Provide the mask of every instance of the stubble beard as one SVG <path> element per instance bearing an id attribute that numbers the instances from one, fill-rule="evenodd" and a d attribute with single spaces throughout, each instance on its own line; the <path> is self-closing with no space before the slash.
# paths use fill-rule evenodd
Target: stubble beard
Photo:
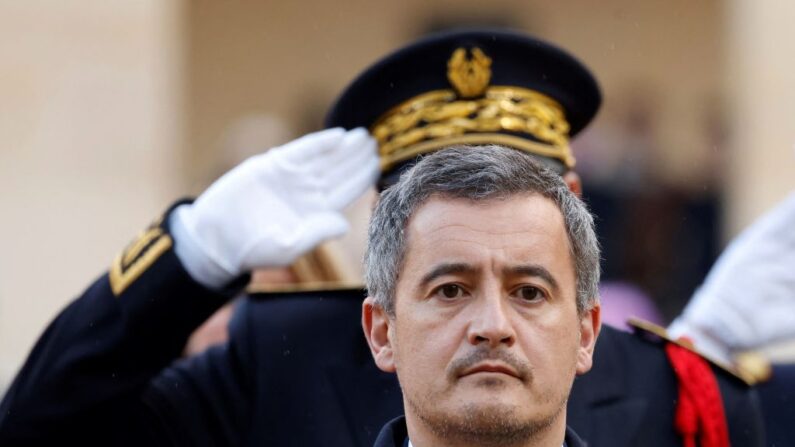
<path id="1" fill-rule="evenodd" d="M 544 396 L 546 403 L 555 400 L 555 411 L 548 415 L 533 419 L 520 419 L 513 406 L 498 403 L 490 404 L 467 404 L 454 411 L 439 410 L 435 404 L 439 400 L 432 396 L 419 397 L 406 395 L 406 400 L 413 412 L 432 433 L 440 439 L 449 440 L 451 445 L 508 446 L 531 445 L 534 440 L 541 438 L 564 412 L 569 393 L 564 392 L 562 396 Z"/>

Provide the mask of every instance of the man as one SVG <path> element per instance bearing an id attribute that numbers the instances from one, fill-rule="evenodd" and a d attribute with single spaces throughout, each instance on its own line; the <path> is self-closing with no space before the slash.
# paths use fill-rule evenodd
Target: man
<path id="1" fill-rule="evenodd" d="M 398 374 L 406 416 L 392 422 L 381 432 L 376 447 L 401 446 L 410 438 L 413 446 L 577 446 L 584 445 L 566 425 L 565 407 L 575 375 L 589 371 L 600 324 L 598 297 L 599 249 L 590 214 L 559 177 L 516 150 L 494 146 L 462 146 L 443 150 L 423 159 L 396 184 L 382 194 L 371 221 L 365 265 L 369 296 L 363 304 L 364 331 L 378 368 Z"/>
<path id="2" fill-rule="evenodd" d="M 254 296 L 242 301 L 230 326 L 229 343 L 175 364 L 189 333 L 245 285 L 250 269 L 285 265 L 324 239 L 343 233 L 348 228 L 340 210 L 374 182 L 380 168 L 382 185 L 392 184 L 416 157 L 451 145 L 498 143 L 537 157 L 578 189 L 568 140 L 592 121 L 601 100 L 596 82 L 584 66 L 562 50 L 515 32 L 470 31 L 433 36 L 402 49 L 369 68 L 345 91 L 329 115 L 329 125 L 350 129 L 368 127 L 376 142 L 362 129 L 347 131 L 337 128 L 309 135 L 256 157 L 227 173 L 191 204 L 178 204 L 127 248 L 104 275 L 52 323 L 38 343 L 0 406 L 0 445 L 39 445 L 75 439 L 84 444 L 119 445 L 372 445 L 383 423 L 403 413 L 402 398 L 395 376 L 376 369 L 360 329 L 362 290 L 342 290 Z M 593 372 L 576 379 L 568 408 L 570 424 L 593 445 L 683 445 L 673 423 L 681 385 L 660 342 L 604 329 L 597 343 Z M 718 371 L 718 406 L 702 409 L 722 416 L 724 409 L 734 445 L 757 445 L 758 415 L 746 386 Z"/>

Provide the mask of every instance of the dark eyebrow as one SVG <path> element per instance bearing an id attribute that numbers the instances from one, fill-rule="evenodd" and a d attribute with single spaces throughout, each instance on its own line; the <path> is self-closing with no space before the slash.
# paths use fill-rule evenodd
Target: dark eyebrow
<path id="1" fill-rule="evenodd" d="M 503 272 L 506 275 L 512 274 L 510 275 L 532 276 L 540 278 L 545 281 L 548 282 L 555 291 L 559 291 L 559 285 L 550 272 L 545 268 L 539 265 L 533 264 L 529 265 L 522 265 L 505 268 Z"/>
<path id="2" fill-rule="evenodd" d="M 468 273 L 477 270 L 472 265 L 464 263 L 443 263 L 435 267 L 428 273 L 424 275 L 420 283 L 421 286 L 425 286 L 434 280 L 442 276 L 450 274 Z"/>

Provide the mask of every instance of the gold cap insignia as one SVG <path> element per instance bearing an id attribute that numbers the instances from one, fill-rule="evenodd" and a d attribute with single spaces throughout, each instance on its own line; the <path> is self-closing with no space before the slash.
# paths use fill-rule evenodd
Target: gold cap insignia
<path id="1" fill-rule="evenodd" d="M 470 50 L 471 55 L 467 58 L 467 50 L 463 48 L 459 48 L 454 51 L 448 62 L 448 69 L 447 73 L 448 79 L 460 97 L 465 98 L 470 98 L 482 95 L 485 91 L 489 84 L 491 76 L 491 60 L 483 51 L 476 47 Z"/>

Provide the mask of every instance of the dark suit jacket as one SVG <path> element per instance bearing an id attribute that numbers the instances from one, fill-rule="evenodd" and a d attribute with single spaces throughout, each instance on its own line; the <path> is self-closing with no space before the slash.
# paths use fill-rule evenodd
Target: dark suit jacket
<path id="1" fill-rule="evenodd" d="M 188 276 L 171 250 L 161 255 L 143 274 L 117 297 L 112 293 L 106 274 L 58 316 L 42 336 L 0 406 L 0 445 L 54 445 L 73 440 L 83 445 L 185 445 L 352 446 L 371 447 L 384 423 L 402 414 L 402 400 L 396 378 L 375 368 L 360 328 L 361 291 L 344 291 L 252 296 L 242 301 L 230 326 L 230 342 L 195 357 L 176 361 L 189 333 L 232 295 L 205 290 Z M 593 446 L 681 446 L 673 430 L 672 416 L 677 394 L 672 372 L 660 345 L 605 327 L 597 345 L 593 372 L 577 379 L 569 402 L 568 424 Z M 735 446 L 759 446 L 759 418 L 753 392 L 736 380 L 718 374 Z"/>

